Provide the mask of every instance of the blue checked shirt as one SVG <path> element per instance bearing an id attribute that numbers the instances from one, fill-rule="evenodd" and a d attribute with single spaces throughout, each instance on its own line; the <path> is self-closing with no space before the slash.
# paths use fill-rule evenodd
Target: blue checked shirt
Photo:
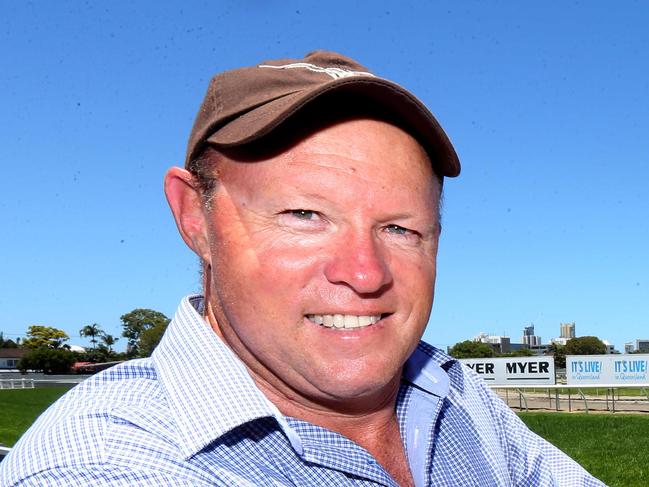
<path id="1" fill-rule="evenodd" d="M 185 297 L 162 340 L 151 358 L 128 361 L 94 376 L 67 393 L 39 418 L 0 465 L 1 486 L 229 486 L 396 486 L 395 482 L 366 450 L 341 435 L 298 419 L 283 416 L 262 394 L 236 356 L 223 344 L 201 317 L 202 297 Z M 422 343 L 406 364 L 397 403 L 397 415 L 411 470 L 417 486 L 603 486 L 563 453 L 527 429 L 514 413 L 471 371 L 442 352 Z"/>

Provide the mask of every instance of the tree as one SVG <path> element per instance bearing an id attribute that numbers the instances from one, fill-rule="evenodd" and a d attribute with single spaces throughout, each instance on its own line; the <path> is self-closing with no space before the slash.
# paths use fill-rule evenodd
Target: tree
<path id="1" fill-rule="evenodd" d="M 108 361 L 107 356 L 107 348 L 100 346 L 96 348 L 89 349 L 82 353 L 79 353 L 78 361 L 81 362 L 99 363 L 103 362 Z"/>
<path id="2" fill-rule="evenodd" d="M 122 336 L 128 339 L 127 354 L 132 357 L 139 355 L 140 339 L 143 332 L 158 325 L 166 326 L 170 321 L 163 313 L 149 309 L 142 309 L 138 308 L 120 317 L 123 328 Z"/>
<path id="3" fill-rule="evenodd" d="M 119 339 L 109 334 L 103 333 L 100 337 L 103 343 L 103 344 L 108 350 L 111 354 L 113 352 L 112 348 Z"/>
<path id="4" fill-rule="evenodd" d="M 546 354 L 554 357 L 555 366 L 558 368 L 566 368 L 566 353 L 565 349 L 566 347 L 560 344 L 555 343 L 551 343 L 548 347 Z"/>
<path id="5" fill-rule="evenodd" d="M 64 346 L 63 343 L 69 339 L 69 336 L 62 330 L 51 327 L 39 325 L 31 325 L 27 331 L 27 337 L 23 342 L 23 347 L 31 349 L 44 348 L 58 349 Z"/>
<path id="6" fill-rule="evenodd" d="M 459 359 L 464 358 L 481 358 L 494 357 L 495 353 L 492 347 L 485 343 L 467 340 L 457 343 L 451 348 L 449 352 L 451 356 Z"/>
<path id="7" fill-rule="evenodd" d="M 80 355 L 80 360 L 95 363 L 107 362 L 116 360 L 117 354 L 113 351 L 112 347 L 119 339 L 101 330 L 98 325 L 94 324 L 97 328 L 95 331 L 96 335 L 95 342 L 101 341 L 102 342 L 95 346 L 93 342 L 93 348 Z M 84 327 L 80 334 L 87 336 L 91 334 L 89 329 L 85 334 L 84 330 L 89 327 Z"/>
<path id="8" fill-rule="evenodd" d="M 599 338 L 592 336 L 583 336 L 581 337 L 573 338 L 567 341 L 565 348 L 566 355 L 582 355 L 605 354 L 607 350 L 606 346 Z"/>
<path id="9" fill-rule="evenodd" d="M 3 332 L 0 332 L 0 348 L 18 348 L 18 343 L 15 342 L 13 340 L 4 338 Z M 19 342 L 20 338 L 18 341 Z"/>
<path id="10" fill-rule="evenodd" d="M 146 330 L 141 334 L 139 342 L 139 357 L 147 357 L 151 355 L 153 351 L 160 341 L 168 325 L 166 324 L 159 324 Z"/>
<path id="11" fill-rule="evenodd" d="M 80 335 L 83 337 L 90 337 L 90 341 L 92 344 L 92 348 L 95 349 L 97 341 L 98 341 L 96 337 L 101 335 L 103 333 L 100 326 L 96 322 L 91 325 L 87 325 L 83 327 L 80 331 Z"/>
<path id="12" fill-rule="evenodd" d="M 40 348 L 35 348 L 27 352 L 20 360 L 17 366 L 20 371 L 24 373 L 28 370 L 36 370 L 41 371 L 46 374 L 63 374 L 68 373 L 71 367 L 78 359 L 77 354 L 68 350 L 57 348 L 59 349 L 42 347 Z"/>

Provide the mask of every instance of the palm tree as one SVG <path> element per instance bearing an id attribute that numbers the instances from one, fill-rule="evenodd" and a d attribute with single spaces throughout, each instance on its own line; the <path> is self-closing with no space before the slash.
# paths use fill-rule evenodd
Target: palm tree
<path id="1" fill-rule="evenodd" d="M 110 334 L 102 333 L 101 338 L 103 342 L 103 343 L 107 348 L 109 352 L 112 352 L 112 347 L 119 339 Z"/>
<path id="2" fill-rule="evenodd" d="M 83 327 L 80 331 L 80 335 L 83 337 L 90 337 L 90 341 L 94 351 L 97 341 L 96 337 L 102 335 L 101 327 L 96 322 L 91 325 L 87 325 Z"/>

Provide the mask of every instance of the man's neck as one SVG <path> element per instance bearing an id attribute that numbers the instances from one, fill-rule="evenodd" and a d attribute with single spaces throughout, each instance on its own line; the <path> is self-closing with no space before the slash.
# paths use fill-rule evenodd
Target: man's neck
<path id="1" fill-rule="evenodd" d="M 261 381 L 255 381 L 267 398 L 276 405 L 282 414 L 309 422 L 340 434 L 346 437 L 367 450 L 401 486 L 414 485 L 400 432 L 395 406 L 400 381 L 396 380 L 381 397 L 367 400 L 367 409 L 359 408 L 359 401 L 354 402 L 352 407 L 343 403 L 337 409 L 330 404 L 325 407 L 308 401 L 296 401 L 281 394 Z"/>
<path id="2" fill-rule="evenodd" d="M 253 377 L 259 388 L 270 401 L 274 403 L 284 415 L 298 418 L 337 432 L 351 438 L 357 436 L 370 436 L 383 430 L 384 426 L 396 418 L 395 408 L 398 385 L 386 389 L 384 393 L 374 398 L 336 402 L 330 401 L 323 403 L 282 393 L 265 382 Z"/>

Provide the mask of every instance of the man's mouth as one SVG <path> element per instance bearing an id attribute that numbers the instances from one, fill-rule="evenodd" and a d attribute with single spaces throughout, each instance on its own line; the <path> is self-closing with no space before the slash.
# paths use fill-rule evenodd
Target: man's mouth
<path id="1" fill-rule="evenodd" d="M 310 314 L 306 317 L 311 321 L 317 324 L 328 328 L 345 329 L 351 329 L 362 328 L 373 325 L 381 319 L 383 315 L 366 315 L 320 314 Z"/>

